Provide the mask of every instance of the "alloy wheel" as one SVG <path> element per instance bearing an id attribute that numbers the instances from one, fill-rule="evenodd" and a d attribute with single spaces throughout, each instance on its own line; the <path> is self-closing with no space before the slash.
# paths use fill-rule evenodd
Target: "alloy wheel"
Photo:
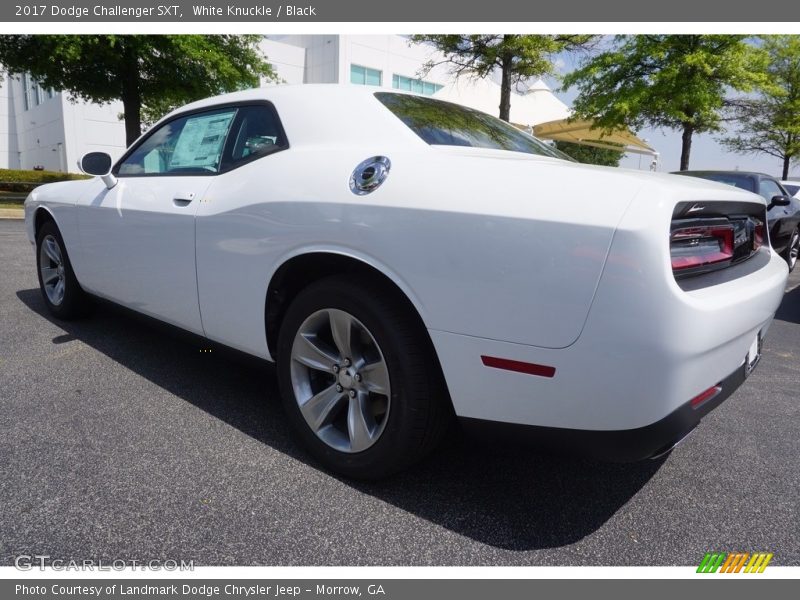
<path id="1" fill-rule="evenodd" d="M 795 231 L 791 239 L 789 251 L 789 266 L 790 270 L 794 268 L 800 255 L 800 230 L 795 230 Z"/>
<path id="2" fill-rule="evenodd" d="M 306 422 L 313 432 L 330 447 L 343 453 L 357 453 L 368 449 L 378 441 L 387 423 L 391 402 L 390 378 L 385 358 L 375 338 L 365 325 L 348 312 L 337 309 L 327 308 L 315 312 L 306 318 L 296 332 L 291 351 L 291 381 L 295 399 Z"/>
<path id="3" fill-rule="evenodd" d="M 40 271 L 42 283 L 46 295 L 48 299 L 54 306 L 58 306 L 63 302 L 66 284 L 65 277 L 65 268 L 62 251 L 56 238 L 51 234 L 47 234 L 42 240 L 40 248 Z"/>

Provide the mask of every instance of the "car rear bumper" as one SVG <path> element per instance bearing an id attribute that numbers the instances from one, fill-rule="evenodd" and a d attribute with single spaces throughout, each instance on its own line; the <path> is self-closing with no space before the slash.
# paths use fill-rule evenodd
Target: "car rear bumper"
<path id="1" fill-rule="evenodd" d="M 677 418 L 685 404 L 711 387 L 727 380 L 726 396 L 756 339 L 764 339 L 783 295 L 787 276 L 786 264 L 778 255 L 765 250 L 758 257 L 710 276 L 702 287 L 699 278 L 681 287 L 672 277 L 640 271 L 632 276 L 628 270 L 606 269 L 588 319 L 579 339 L 567 348 L 552 349 L 429 330 L 445 376 L 456 414 L 464 418 L 565 430 L 597 431 L 599 440 L 606 432 L 662 430 L 661 421 L 682 423 L 678 430 L 686 429 L 687 420 Z M 518 371 L 513 363 L 530 366 Z M 656 444 L 645 450 L 659 450 Z"/>
<path id="2" fill-rule="evenodd" d="M 620 430 L 584 430 L 526 425 L 463 417 L 459 419 L 466 434 L 479 438 L 555 450 L 567 454 L 592 457 L 601 460 L 617 462 L 630 462 L 658 457 L 669 451 L 689 435 L 705 416 L 721 404 L 743 383 L 747 376 L 746 367 L 743 365 L 716 385 L 721 389 L 716 395 L 696 407 L 689 401 L 658 421 L 640 428 Z"/>

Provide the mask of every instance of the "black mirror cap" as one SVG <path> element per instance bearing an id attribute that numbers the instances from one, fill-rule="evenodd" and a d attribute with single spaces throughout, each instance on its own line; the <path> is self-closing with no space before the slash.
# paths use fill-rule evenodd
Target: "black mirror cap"
<path id="1" fill-rule="evenodd" d="M 84 155 L 81 159 L 79 165 L 80 169 L 86 174 L 98 176 L 104 176 L 110 173 L 112 166 L 112 159 L 109 154 L 102 152 L 91 152 Z"/>
<path id="2" fill-rule="evenodd" d="M 777 206 L 787 206 L 791 204 L 791 199 L 789 196 L 781 195 L 775 195 L 771 200 L 767 208 L 769 210 Z"/>

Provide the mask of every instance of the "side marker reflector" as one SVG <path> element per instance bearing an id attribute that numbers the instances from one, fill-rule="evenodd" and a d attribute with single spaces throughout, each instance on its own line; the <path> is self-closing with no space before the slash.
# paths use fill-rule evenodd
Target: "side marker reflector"
<path id="1" fill-rule="evenodd" d="M 511 371 L 543 377 L 552 378 L 555 374 L 556 370 L 554 367 L 532 363 L 525 362 L 482 355 L 481 358 L 483 365 L 488 367 Z"/>
<path id="2" fill-rule="evenodd" d="M 692 408 L 697 408 L 720 393 L 722 390 L 722 386 L 716 385 L 706 390 L 692 399 L 690 402 Z"/>

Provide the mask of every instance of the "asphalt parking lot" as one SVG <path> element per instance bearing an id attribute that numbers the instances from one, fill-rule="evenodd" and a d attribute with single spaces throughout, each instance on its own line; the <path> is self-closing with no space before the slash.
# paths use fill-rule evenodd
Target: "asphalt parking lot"
<path id="1" fill-rule="evenodd" d="M 665 565 L 698 564 L 706 551 L 770 551 L 775 565 L 800 565 L 800 468 L 800 268 L 791 278 L 784 301 L 766 340 L 761 365 L 734 395 L 704 420 L 694 434 L 665 460 L 619 465 L 541 455 L 536 451 L 480 446 L 454 433 L 434 458 L 391 480 L 373 484 L 353 483 L 326 474 L 293 443 L 277 397 L 274 373 L 268 366 L 219 351 L 204 352 L 198 343 L 111 307 L 100 306 L 89 320 L 61 324 L 50 319 L 38 291 L 34 254 L 19 220 L 0 223 L 0 564 L 11 564 L 19 554 L 44 554 L 63 559 L 185 559 L 200 565 Z"/>

